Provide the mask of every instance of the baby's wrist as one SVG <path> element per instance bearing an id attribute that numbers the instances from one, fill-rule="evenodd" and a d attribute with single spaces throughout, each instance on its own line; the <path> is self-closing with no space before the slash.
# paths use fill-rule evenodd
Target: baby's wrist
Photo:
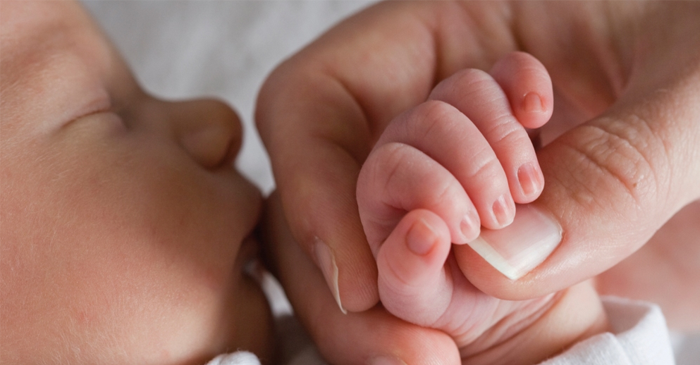
<path id="1" fill-rule="evenodd" d="M 488 349 L 464 358 L 469 364 L 537 364 L 564 351 L 575 344 L 588 338 L 609 330 L 608 320 L 599 297 L 594 288 L 588 281 L 569 288 L 555 294 L 550 305 L 544 310 L 537 314 L 538 318 L 532 319 L 532 322 L 504 341 Z"/>

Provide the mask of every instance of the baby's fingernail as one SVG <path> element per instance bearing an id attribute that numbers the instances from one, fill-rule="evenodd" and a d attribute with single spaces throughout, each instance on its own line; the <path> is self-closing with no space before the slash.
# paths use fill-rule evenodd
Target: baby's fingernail
<path id="1" fill-rule="evenodd" d="M 347 312 L 342 305 L 339 291 L 338 278 L 339 273 L 335 258 L 330 248 L 322 241 L 317 236 L 314 243 L 313 251 L 317 264 L 320 268 L 331 291 L 342 313 L 347 315 Z"/>
<path id="2" fill-rule="evenodd" d="M 526 94 L 523 100 L 522 105 L 523 109 L 528 112 L 540 112 L 544 111 L 544 107 L 542 101 L 540 97 L 537 93 L 531 92 Z"/>
<path id="3" fill-rule="evenodd" d="M 375 357 L 369 360 L 368 364 L 371 365 L 406 365 L 406 363 L 402 360 L 394 356 L 378 356 L 380 357 Z"/>
<path id="4" fill-rule="evenodd" d="M 527 197 L 533 197 L 542 190 L 544 183 L 544 179 L 539 169 L 535 163 L 531 162 L 523 165 L 518 169 L 517 173 L 517 177 L 523 194 Z"/>
<path id="5" fill-rule="evenodd" d="M 499 271 L 512 280 L 516 280 L 523 276 L 540 264 L 549 256 L 560 243 L 562 236 L 562 227 L 552 217 L 531 205 L 517 205 L 515 218 L 512 224 L 505 228 L 498 230 L 492 230 L 482 229 L 481 234 L 477 239 L 469 243 L 470 247 L 486 260 L 490 264 Z"/>
<path id="6" fill-rule="evenodd" d="M 467 243 L 475 238 L 476 235 L 478 235 L 480 227 L 480 223 L 479 218 L 476 212 L 470 209 L 470 212 L 465 215 L 460 223 L 460 229 L 463 236 L 463 242 L 454 242 L 457 243 Z"/>
<path id="7" fill-rule="evenodd" d="M 515 210 L 515 205 L 512 199 L 509 194 L 504 194 L 499 197 L 494 203 L 492 208 L 493 215 L 500 228 L 506 227 L 513 222 Z"/>
<path id="8" fill-rule="evenodd" d="M 406 239 L 406 243 L 410 251 L 417 255 L 425 255 L 433 248 L 437 239 L 436 233 L 428 223 L 421 219 L 414 223 L 407 233 Z"/>

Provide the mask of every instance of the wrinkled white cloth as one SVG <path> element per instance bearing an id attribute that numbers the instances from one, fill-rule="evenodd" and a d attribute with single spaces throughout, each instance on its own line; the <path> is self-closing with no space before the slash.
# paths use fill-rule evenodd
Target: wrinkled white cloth
<path id="1" fill-rule="evenodd" d="M 557 357 L 545 361 L 541 365 L 568 365 L 572 364 L 605 365 L 671 365 L 675 363 L 670 339 L 664 317 L 659 307 L 649 303 L 613 297 L 603 297 L 603 304 L 612 328 L 612 332 L 596 335 L 575 345 Z"/>
<path id="2" fill-rule="evenodd" d="M 613 297 L 603 297 L 603 304 L 611 325 L 612 331 L 594 336 L 582 341 L 556 357 L 544 361 L 541 365 L 670 365 L 675 363 L 670 339 L 663 314 L 657 306 L 649 303 Z M 247 352 L 237 352 L 232 354 L 219 356 L 206 365 L 259 365 L 260 363 L 255 356 Z M 292 365 L 322 365 L 327 363 L 322 361 L 311 343 L 307 343 L 306 347 L 297 352 L 287 364 Z M 283 326 L 289 327 L 288 323 Z"/>

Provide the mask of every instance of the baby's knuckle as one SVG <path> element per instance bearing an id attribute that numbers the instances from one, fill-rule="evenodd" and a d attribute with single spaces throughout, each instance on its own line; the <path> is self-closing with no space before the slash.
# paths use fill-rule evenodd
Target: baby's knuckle
<path id="1" fill-rule="evenodd" d="M 488 135 L 492 144 L 497 144 L 516 145 L 521 140 L 525 139 L 529 140 L 529 138 L 523 127 L 516 121 L 512 115 L 508 114 L 494 116 L 491 123 L 487 123 L 488 127 L 481 132 L 485 135 Z"/>
<path id="2" fill-rule="evenodd" d="M 438 181 L 434 188 L 428 191 L 428 201 L 433 203 L 430 205 L 441 207 L 453 207 L 454 209 L 454 204 L 457 204 L 457 201 L 462 202 L 457 199 L 458 195 L 457 190 L 455 184 L 457 182 L 450 180 L 441 180 L 443 181 Z"/>
<path id="3" fill-rule="evenodd" d="M 435 88 L 431 94 L 431 98 L 435 99 L 439 99 L 443 98 L 450 99 L 456 96 L 468 95 L 473 90 L 482 90 L 485 83 L 489 87 L 493 82 L 493 78 L 485 71 L 477 69 L 465 69 L 457 72 L 448 78 L 440 82 Z"/>
<path id="4" fill-rule="evenodd" d="M 490 148 L 485 147 L 474 151 L 471 157 L 471 163 L 467 166 L 465 171 L 464 171 L 466 179 L 473 180 L 479 179 L 480 180 L 494 180 L 500 176 L 499 172 L 503 170 L 502 169 L 500 162 L 493 153 Z"/>
<path id="5" fill-rule="evenodd" d="M 409 121 L 407 126 L 409 135 L 415 136 L 417 138 L 428 138 L 429 136 L 437 134 L 439 137 L 451 134 L 459 125 L 461 113 L 453 106 L 445 102 L 436 100 L 432 100 L 425 103 L 421 104 L 414 115 Z"/>
<path id="6" fill-rule="evenodd" d="M 374 163 L 371 164 L 370 176 L 379 181 L 379 185 L 384 187 L 383 190 L 385 195 L 399 182 L 403 179 L 401 172 L 405 170 L 407 164 L 411 162 L 405 152 L 407 145 L 395 142 L 386 144 L 377 149 L 373 157 Z"/>
<path id="7" fill-rule="evenodd" d="M 457 87 L 464 87 L 470 89 L 475 83 L 490 82 L 492 81 L 492 77 L 488 73 L 484 71 L 479 69 L 472 68 L 459 71 L 451 78 L 450 78 Z"/>

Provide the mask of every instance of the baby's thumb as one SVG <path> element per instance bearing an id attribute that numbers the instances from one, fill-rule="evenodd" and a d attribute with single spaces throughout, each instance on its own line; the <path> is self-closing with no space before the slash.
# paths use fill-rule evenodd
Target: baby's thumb
<path id="1" fill-rule="evenodd" d="M 448 307 L 452 296 L 452 283 L 446 275 L 445 263 L 451 247 L 449 228 L 439 216 L 427 210 L 418 209 L 406 214 L 380 247 L 377 255 L 378 285 L 380 299 L 385 308 L 394 315 L 409 322 L 424 326 L 432 326 Z"/>
<path id="2" fill-rule="evenodd" d="M 694 125 L 692 108 L 687 108 L 686 113 L 672 109 L 680 115 L 675 119 L 658 111 L 669 110 L 670 101 L 656 95 L 656 100 L 620 108 L 571 130 L 540 151 L 538 157 L 544 173 L 546 186 L 540 199 L 526 207 L 519 207 L 514 224 L 500 231 L 482 231 L 482 236 L 468 246 L 455 247 L 455 254 L 461 269 L 471 282 L 484 292 L 503 299 L 522 299 L 535 297 L 559 290 L 596 275 L 618 263 L 639 248 L 677 211 L 700 196 L 700 167 L 691 158 L 700 140 L 699 127 Z"/>

